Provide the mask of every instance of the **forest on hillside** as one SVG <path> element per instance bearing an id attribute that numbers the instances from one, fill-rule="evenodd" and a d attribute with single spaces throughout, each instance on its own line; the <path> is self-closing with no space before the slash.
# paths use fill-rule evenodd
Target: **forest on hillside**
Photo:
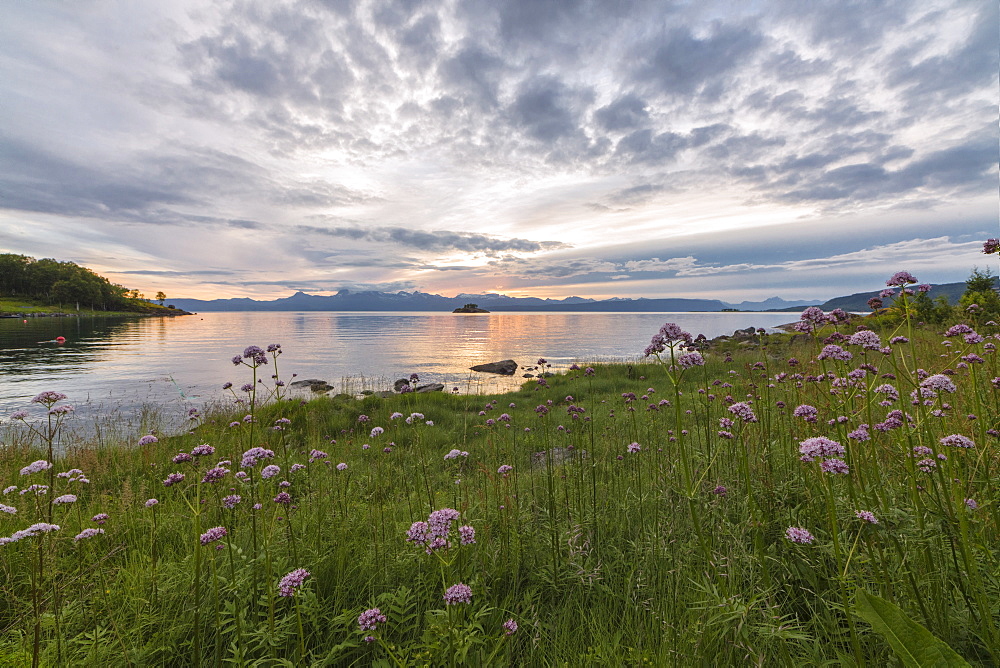
<path id="1" fill-rule="evenodd" d="M 69 261 L 60 261 L 49 258 L 39 260 L 28 256 L 8 253 L 0 255 L 0 296 L 37 300 L 50 305 L 73 305 L 83 308 L 105 311 L 147 311 L 154 305 L 140 292 L 112 282 L 88 268 Z M 161 292 L 155 295 L 161 306 L 166 296 Z"/>

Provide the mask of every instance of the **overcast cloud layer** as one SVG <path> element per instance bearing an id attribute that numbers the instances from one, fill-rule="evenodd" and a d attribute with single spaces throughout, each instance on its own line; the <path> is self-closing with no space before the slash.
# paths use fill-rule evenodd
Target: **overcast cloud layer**
<path id="1" fill-rule="evenodd" d="M 980 243 L 998 235 L 998 31 L 997 0 L 772 2 L 504 0 L 211 0 L 59 2 L 7 2 L 0 33 L 0 251 L 78 261 L 130 287 L 177 297 L 284 296 L 297 289 L 321 294 L 346 287 L 455 293 L 489 291 L 538 296 L 710 296 L 735 301 L 767 297 L 820 298 L 878 288 L 887 276 L 904 268 L 926 282 L 962 281 L 974 265 L 989 266 Z"/>

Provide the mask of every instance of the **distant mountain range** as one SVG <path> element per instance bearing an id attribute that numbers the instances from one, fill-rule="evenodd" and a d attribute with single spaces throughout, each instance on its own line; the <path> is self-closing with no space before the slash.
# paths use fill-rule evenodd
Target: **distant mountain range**
<path id="1" fill-rule="evenodd" d="M 878 294 L 878 291 L 835 298 L 821 304 L 816 300 L 786 300 L 776 297 L 754 302 L 729 303 L 714 299 L 658 298 L 614 298 L 598 300 L 573 296 L 562 299 L 546 299 L 531 297 L 513 297 L 495 294 L 460 294 L 451 298 L 419 291 L 405 292 L 353 291 L 344 289 L 331 296 L 311 295 L 300 291 L 288 297 L 267 301 L 239 298 L 209 300 L 187 299 L 168 300 L 177 308 L 194 312 L 223 311 L 436 311 L 447 312 L 471 302 L 490 311 L 614 312 L 722 311 L 727 310 L 754 311 L 796 311 L 811 305 L 819 305 L 825 310 L 836 308 L 857 311 L 868 311 L 867 299 Z M 933 287 L 931 295 L 945 294 L 953 304 L 964 291 L 965 283 L 952 283 Z"/>
<path id="2" fill-rule="evenodd" d="M 460 294 L 451 298 L 419 291 L 390 293 L 373 291 L 353 291 L 345 289 L 332 296 L 311 295 L 300 291 L 288 297 L 267 301 L 260 301 L 247 298 L 218 299 L 214 300 L 176 299 L 170 301 L 175 307 L 190 311 L 449 311 L 472 302 L 489 311 L 558 311 L 576 312 L 599 311 L 653 312 L 662 311 L 717 311 L 732 309 L 753 311 L 795 309 L 815 303 L 807 301 L 787 301 L 776 297 L 760 302 L 727 303 L 719 300 L 674 298 L 648 299 L 615 298 L 600 300 L 572 296 L 562 299 L 546 299 L 530 297 L 512 297 L 495 294 Z"/>

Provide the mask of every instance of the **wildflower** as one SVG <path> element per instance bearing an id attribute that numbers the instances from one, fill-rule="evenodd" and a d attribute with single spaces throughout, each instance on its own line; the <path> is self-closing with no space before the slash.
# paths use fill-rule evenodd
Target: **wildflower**
<path id="1" fill-rule="evenodd" d="M 638 443 L 634 442 L 627 445 L 627 451 L 630 453 L 636 453 L 641 451 L 641 447 Z"/>
<path id="2" fill-rule="evenodd" d="M 48 412 L 49 415 L 64 415 L 74 411 L 76 409 L 70 405 L 63 405 L 51 408 Z"/>
<path id="3" fill-rule="evenodd" d="M 58 505 L 75 503 L 77 501 L 77 497 L 72 494 L 65 494 L 60 496 L 53 499 L 52 502 L 53 505 Z"/>
<path id="4" fill-rule="evenodd" d="M 151 508 L 157 505 L 158 505 L 159 501 L 155 498 L 150 498 L 143 504 L 147 508 Z"/>
<path id="5" fill-rule="evenodd" d="M 358 621 L 359 627 L 361 631 L 376 631 L 378 625 L 386 623 L 387 619 L 385 615 L 381 613 L 379 608 L 367 609 L 359 616 Z"/>
<path id="6" fill-rule="evenodd" d="M 513 619 L 509 619 L 502 625 L 505 630 L 505 635 L 508 636 L 513 635 L 518 629 L 518 625 Z"/>
<path id="7" fill-rule="evenodd" d="M 891 278 L 886 281 L 886 285 L 891 287 L 896 286 L 903 286 L 910 284 L 917 283 L 917 279 L 911 274 L 905 271 L 898 271 Z"/>
<path id="8" fill-rule="evenodd" d="M 192 456 L 189 453 L 181 452 L 172 458 L 172 462 L 176 464 L 184 463 L 189 462 L 193 460 Z"/>
<path id="9" fill-rule="evenodd" d="M 316 460 L 328 458 L 328 455 L 326 452 L 315 449 L 312 449 L 309 455 L 309 461 L 310 463 Z"/>
<path id="10" fill-rule="evenodd" d="M 84 539 L 91 538 L 105 533 L 104 529 L 96 528 L 85 528 L 73 538 L 74 542 Z"/>
<path id="11" fill-rule="evenodd" d="M 877 333 L 870 330 L 862 330 L 851 335 L 848 340 L 848 345 L 857 345 L 868 350 L 878 350 L 882 346 L 880 338 Z"/>
<path id="12" fill-rule="evenodd" d="M 873 513 L 869 512 L 871 511 L 857 510 L 855 514 L 857 518 L 858 518 L 870 524 L 879 524 L 878 520 Z"/>
<path id="13" fill-rule="evenodd" d="M 223 498 L 223 507 L 228 509 L 232 509 L 242 501 L 242 496 L 234 494 L 233 495 L 229 495 Z"/>
<path id="14" fill-rule="evenodd" d="M 241 467 L 246 468 L 250 468 L 254 466 L 262 459 L 273 459 L 275 455 L 273 451 L 271 450 L 260 447 L 253 447 L 242 454 Z"/>
<path id="15" fill-rule="evenodd" d="M 725 439 L 730 440 L 734 439 L 735 435 L 732 432 L 724 430 L 719 430 L 717 433 L 718 436 Z"/>
<path id="16" fill-rule="evenodd" d="M 362 414 L 357 417 L 357 422 L 361 423 L 365 423 L 370 421 L 370 417 L 366 415 Z"/>
<path id="17" fill-rule="evenodd" d="M 418 521 L 413 523 L 407 531 L 407 542 L 412 542 L 420 544 L 426 544 L 428 541 L 429 531 L 429 527 L 427 523 L 422 521 Z"/>
<path id="18" fill-rule="evenodd" d="M 498 474 L 506 476 L 513 470 L 512 466 L 505 464 L 499 467 L 497 471 Z"/>
<path id="19" fill-rule="evenodd" d="M 758 421 L 758 420 L 749 404 L 745 402 L 737 402 L 728 407 L 729 412 L 737 416 L 737 417 L 745 422 L 754 423 Z"/>
<path id="20" fill-rule="evenodd" d="M 228 426 L 231 428 L 238 427 L 242 424 L 238 421 L 234 421 L 228 424 Z"/>
<path id="21" fill-rule="evenodd" d="M 849 474 L 849 466 L 843 460 L 836 458 L 822 460 L 820 467 L 824 472 L 832 474 Z"/>
<path id="22" fill-rule="evenodd" d="M 28 475 L 50 469 L 53 464 L 45 460 L 37 460 L 19 470 L 21 475 Z"/>
<path id="23" fill-rule="evenodd" d="M 218 526 L 209 529 L 201 535 L 200 542 L 202 546 L 206 546 L 212 543 L 220 540 L 228 534 L 227 528 Z"/>
<path id="24" fill-rule="evenodd" d="M 281 579 L 279 583 L 279 595 L 285 597 L 292 597 L 297 589 L 301 586 L 306 578 L 310 577 L 310 573 L 304 569 L 299 568 L 290 572 Z"/>
<path id="25" fill-rule="evenodd" d="M 930 389 L 936 392 L 942 391 L 950 393 L 956 392 L 956 385 L 945 375 L 941 374 L 937 374 L 928 377 L 921 382 L 920 388 Z"/>
<path id="26" fill-rule="evenodd" d="M 432 512 L 427 519 L 430 527 L 431 535 L 437 537 L 447 537 L 450 530 L 451 523 L 460 517 L 459 511 L 449 508 L 444 508 Z"/>
<path id="27" fill-rule="evenodd" d="M 390 415 L 390 420 L 393 420 L 398 419 L 403 417 L 402 413 L 398 412 L 395 412 Z"/>
<path id="28" fill-rule="evenodd" d="M 42 495 L 46 494 L 49 488 L 47 485 L 38 484 L 34 484 L 22 490 L 18 493 L 23 496 L 28 493 L 34 492 L 36 496 Z"/>
<path id="29" fill-rule="evenodd" d="M 954 325 L 947 330 L 944 335 L 946 337 L 954 337 L 963 334 L 973 333 L 974 331 L 971 327 L 963 323 L 958 324 Z"/>
<path id="30" fill-rule="evenodd" d="M 848 361 L 852 359 L 853 355 L 839 346 L 831 344 L 824 347 L 817 357 L 818 360 L 832 359 L 842 361 Z"/>
<path id="31" fill-rule="evenodd" d="M 50 405 L 67 398 L 67 395 L 59 392 L 51 391 L 46 391 L 37 395 L 31 399 L 31 403 L 41 403 Z"/>
<path id="32" fill-rule="evenodd" d="M 276 503 L 287 505 L 291 503 L 291 495 L 287 492 L 281 491 L 283 492 L 279 492 L 273 500 Z"/>
<path id="33" fill-rule="evenodd" d="M 728 491 L 726 487 L 721 485 L 717 485 L 711 492 L 716 495 L 721 497 L 725 497 Z"/>
<path id="34" fill-rule="evenodd" d="M 163 485 L 168 487 L 181 482 L 185 479 L 185 475 L 181 473 L 176 472 L 168 475 L 168 477 L 163 481 Z"/>
<path id="35" fill-rule="evenodd" d="M 460 537 L 460 541 L 462 545 L 475 544 L 475 532 L 474 527 L 467 525 L 459 526 L 458 530 Z"/>
<path id="36" fill-rule="evenodd" d="M 458 449 L 453 449 L 443 456 L 445 460 L 455 459 L 459 457 L 468 457 L 469 453 L 466 451 L 462 451 Z"/>
<path id="37" fill-rule="evenodd" d="M 462 603 L 467 603 L 471 602 L 472 592 L 471 588 L 467 585 L 459 583 L 448 588 L 443 597 L 446 605 L 456 605 Z"/>
<path id="38" fill-rule="evenodd" d="M 799 450 L 802 456 L 800 460 L 808 462 L 820 457 L 834 457 L 843 456 L 845 452 L 845 448 L 838 443 L 824 437 L 812 437 L 801 442 Z"/>
<path id="39" fill-rule="evenodd" d="M 941 444 L 946 446 L 969 449 L 976 447 L 973 441 L 967 437 L 956 434 L 950 435 L 940 439 Z"/>
<path id="40" fill-rule="evenodd" d="M 847 437 L 853 440 L 862 441 L 866 441 L 870 440 L 870 435 L 867 424 L 859 424 L 857 429 L 848 433 Z"/>
<path id="41" fill-rule="evenodd" d="M 139 439 L 138 444 L 140 446 L 144 446 L 153 444 L 158 442 L 158 438 L 155 436 L 150 434 L 144 436 Z"/>
<path id="42" fill-rule="evenodd" d="M 381 434 L 384 433 L 384 428 L 380 427 L 377 426 L 372 429 L 370 434 L 371 438 L 375 438 Z"/>
<path id="43" fill-rule="evenodd" d="M 965 505 L 971 510 L 975 510 L 978 509 L 978 504 L 974 499 L 968 498 L 964 500 Z"/>
<path id="44" fill-rule="evenodd" d="M 814 406 L 808 405 L 800 405 L 794 409 L 793 416 L 802 418 L 808 422 L 816 422 L 817 420 L 818 411 Z"/>
<path id="45" fill-rule="evenodd" d="M 595 370 L 591 367 L 586 367 L 584 371 L 584 375 L 587 376 L 592 376 L 595 374 Z"/>
<path id="46" fill-rule="evenodd" d="M 0 511 L 9 514 L 15 514 L 18 512 L 16 508 L 11 506 L 8 506 L 4 504 L 0 504 Z"/>
<path id="47" fill-rule="evenodd" d="M 874 311 L 880 310 L 883 306 L 883 300 L 877 297 L 871 297 L 867 302 L 868 306 Z"/>
<path id="48" fill-rule="evenodd" d="M 917 468 L 926 473 L 929 473 L 936 468 L 937 464 L 934 460 L 929 458 L 924 458 L 926 459 L 921 460 L 916 463 Z"/>
<path id="49" fill-rule="evenodd" d="M 807 544 L 812 544 L 816 538 L 806 529 L 799 527 L 789 527 L 785 533 L 787 539 L 794 543 Z"/>
<path id="50" fill-rule="evenodd" d="M 706 363 L 703 357 L 699 352 L 690 352 L 692 353 L 687 353 L 677 358 L 677 364 L 682 368 L 690 368 L 696 366 L 702 366 Z"/>
<path id="51" fill-rule="evenodd" d="M 191 454 L 196 457 L 204 456 L 214 454 L 215 450 L 213 446 L 206 444 L 201 444 L 192 449 Z"/>
<path id="52" fill-rule="evenodd" d="M 269 479 L 277 475 L 281 470 L 278 465 L 271 464 L 264 467 L 261 472 L 261 477 L 264 479 Z"/>

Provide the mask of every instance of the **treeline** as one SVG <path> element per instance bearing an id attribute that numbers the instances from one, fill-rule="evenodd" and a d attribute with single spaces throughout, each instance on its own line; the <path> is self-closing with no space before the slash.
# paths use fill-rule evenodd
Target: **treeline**
<path id="1" fill-rule="evenodd" d="M 70 304 L 95 310 L 112 311 L 148 311 L 152 305 L 139 292 L 111 282 L 89 269 L 68 261 L 59 261 L 49 258 L 37 260 L 28 256 L 13 254 L 0 254 L 0 295 L 40 300 L 48 304 Z"/>

